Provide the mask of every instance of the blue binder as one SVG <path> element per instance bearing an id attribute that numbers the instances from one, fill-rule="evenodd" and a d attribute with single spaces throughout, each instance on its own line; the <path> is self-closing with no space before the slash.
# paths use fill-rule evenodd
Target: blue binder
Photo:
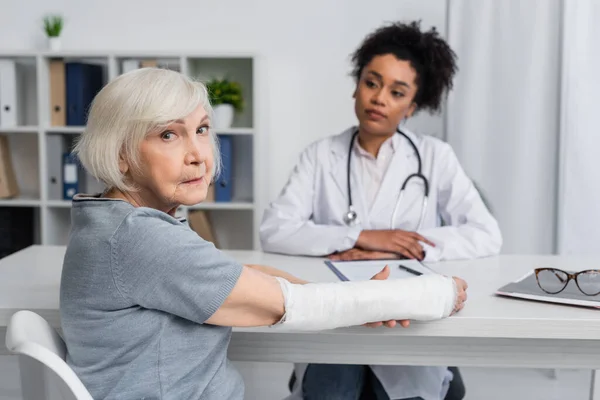
<path id="1" fill-rule="evenodd" d="M 66 118 L 66 124 L 69 126 L 82 126 L 86 125 L 88 112 L 92 101 L 103 85 L 103 73 L 102 66 L 98 65 L 76 62 L 69 62 L 65 64 L 66 96 L 66 105 L 67 109 Z"/>
<path id="2" fill-rule="evenodd" d="M 219 137 L 222 165 L 221 173 L 215 182 L 215 202 L 232 202 L 232 164 L 233 160 L 232 147 L 232 137 L 228 135 L 220 135 Z"/>
<path id="3" fill-rule="evenodd" d="M 75 194 L 79 192 L 79 174 L 78 161 L 76 157 L 73 153 L 64 153 L 63 156 L 63 198 L 66 200 L 71 200 Z"/>

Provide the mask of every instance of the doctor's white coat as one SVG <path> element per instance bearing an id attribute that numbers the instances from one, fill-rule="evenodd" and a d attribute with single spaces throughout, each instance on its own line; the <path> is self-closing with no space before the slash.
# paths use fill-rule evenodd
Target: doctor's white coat
<path id="1" fill-rule="evenodd" d="M 358 214 L 359 224 L 352 227 L 346 226 L 343 218 L 348 209 L 347 162 L 351 137 L 356 128 L 353 127 L 337 135 L 317 141 L 304 150 L 280 196 L 266 210 L 260 228 L 261 245 L 264 251 L 295 255 L 323 256 L 352 248 L 362 229 L 390 229 L 392 215 L 404 180 L 418 169 L 417 157 L 407 140 L 400 135 L 394 137 L 396 150 L 371 208 L 367 208 L 360 177 L 358 157 L 352 156 L 351 181 L 354 207 Z M 487 209 L 474 185 L 462 169 L 450 145 L 433 137 L 418 135 L 403 129 L 416 145 L 421 155 L 423 174 L 429 179 L 430 191 L 422 228 L 417 232 L 435 243 L 435 247 L 425 246 L 427 261 L 466 259 L 495 255 L 501 250 L 502 238 L 497 222 Z M 426 400 L 443 398 L 451 373 L 444 367 L 370 366 L 392 399 L 421 396 Z M 423 199 L 423 186 L 420 180 L 412 179 L 406 189 L 394 223 L 394 228 L 415 231 L 420 216 Z M 301 399 L 301 382 L 307 364 L 296 364 L 295 369 L 298 380 L 290 399 Z"/>
<path id="2" fill-rule="evenodd" d="M 350 141 L 355 128 L 350 128 L 341 134 L 323 139 L 312 144 L 303 152 L 280 196 L 266 209 L 260 228 L 260 237 L 263 251 L 297 255 L 322 256 L 352 248 L 362 229 L 390 229 L 392 215 L 404 180 L 418 169 L 417 157 L 407 140 L 400 135 L 393 137 L 397 142 L 396 150 L 371 209 L 367 208 L 360 177 L 358 157 L 352 157 L 351 180 L 353 203 L 358 215 L 359 225 L 347 227 L 343 218 L 348 210 L 347 163 Z M 471 180 L 467 177 L 450 145 L 433 137 L 418 135 L 403 129 L 416 145 L 421 155 L 423 172 L 429 181 L 430 191 L 422 228 L 417 232 L 435 243 L 435 247 L 426 246 L 426 261 L 469 259 L 499 254 L 502 238 L 497 222 L 488 210 Z M 394 223 L 396 229 L 415 231 L 420 216 L 423 199 L 423 186 L 420 180 L 413 178 L 407 186 Z"/>

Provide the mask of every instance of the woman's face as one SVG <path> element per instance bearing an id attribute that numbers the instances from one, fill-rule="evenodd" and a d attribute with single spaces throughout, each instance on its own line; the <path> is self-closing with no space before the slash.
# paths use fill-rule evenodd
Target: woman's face
<path id="1" fill-rule="evenodd" d="M 397 59 L 392 53 L 374 57 L 363 69 L 359 78 L 354 96 L 355 100 L 355 112 L 362 130 L 375 135 L 388 135 L 393 132 L 404 118 L 412 116 L 417 106 L 412 102 L 417 92 L 416 79 L 416 72 L 408 61 Z"/>
<path id="2" fill-rule="evenodd" d="M 161 130 L 149 134 L 142 142 L 140 146 L 140 171 L 135 171 L 130 168 L 126 167 L 134 183 L 141 189 L 137 194 L 141 199 L 144 205 L 162 210 L 166 212 L 180 205 L 192 205 L 203 201 L 206 197 L 213 171 L 214 161 L 209 130 L 209 120 L 204 107 L 200 106 L 183 120 L 178 120 Z"/>

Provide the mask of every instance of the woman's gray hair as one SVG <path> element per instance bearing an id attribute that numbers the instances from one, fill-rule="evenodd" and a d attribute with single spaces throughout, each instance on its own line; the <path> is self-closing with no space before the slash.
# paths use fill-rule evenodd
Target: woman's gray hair
<path id="1" fill-rule="evenodd" d="M 119 166 L 120 159 L 125 159 L 134 168 L 139 168 L 139 150 L 141 141 L 150 133 L 167 126 L 175 120 L 185 118 L 199 106 L 203 107 L 212 121 L 213 112 L 205 85 L 175 71 L 157 68 L 142 68 L 121 75 L 107 84 L 96 96 L 92 102 L 85 130 L 77 141 L 74 151 L 87 171 L 106 185 L 107 189 L 116 188 L 123 191 L 135 191 L 135 187 L 125 181 L 125 177 L 121 172 Z M 217 137 L 211 128 L 210 135 L 214 159 L 213 176 L 218 176 L 221 166 L 221 161 Z"/>

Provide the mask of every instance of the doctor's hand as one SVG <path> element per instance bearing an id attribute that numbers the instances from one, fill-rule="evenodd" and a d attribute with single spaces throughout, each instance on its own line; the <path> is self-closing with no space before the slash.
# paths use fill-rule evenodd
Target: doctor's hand
<path id="1" fill-rule="evenodd" d="M 357 246 L 366 250 L 388 252 L 399 254 L 409 259 L 414 259 L 423 260 L 425 255 L 423 248 L 420 242 L 436 247 L 434 243 L 415 232 L 399 230 L 363 230 L 360 234 L 356 243 Z"/>
<path id="2" fill-rule="evenodd" d="M 383 325 L 389 328 L 394 328 L 399 322 L 402 327 L 407 327 L 411 324 L 409 320 L 402 320 L 398 321 L 394 320 L 387 321 L 375 322 L 364 324 L 364 326 L 374 328 L 379 327 Z M 371 278 L 371 280 L 387 280 L 390 274 L 390 268 L 386 265 L 382 270 Z"/>
<path id="3" fill-rule="evenodd" d="M 376 251 L 365 250 L 358 248 L 353 248 L 339 253 L 334 253 L 328 256 L 329 259 L 339 261 L 367 260 L 397 259 L 401 257 L 395 253 Z"/>

